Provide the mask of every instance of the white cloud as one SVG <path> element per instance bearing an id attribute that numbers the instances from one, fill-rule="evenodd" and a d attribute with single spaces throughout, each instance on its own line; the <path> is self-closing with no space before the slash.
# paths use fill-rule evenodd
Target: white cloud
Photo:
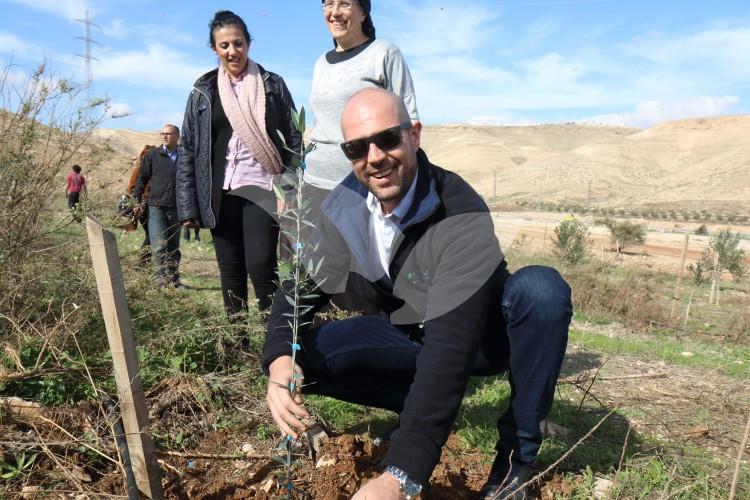
<path id="1" fill-rule="evenodd" d="M 155 129 L 165 124 L 174 124 L 181 128 L 184 116 L 181 112 L 165 112 L 160 110 L 164 106 L 160 104 L 155 104 L 152 106 L 139 106 L 129 118 L 132 118 L 131 122 L 140 127 L 147 127 Z M 158 137 L 155 133 L 153 141 L 158 141 Z"/>
<path id="2" fill-rule="evenodd" d="M 31 8 L 72 19 L 84 17 L 87 10 L 91 11 L 87 1 L 83 0 L 7 0 Z"/>
<path id="3" fill-rule="evenodd" d="M 524 78 L 528 84 L 538 89 L 558 89 L 569 88 L 578 84 L 579 79 L 584 76 L 585 70 L 585 65 L 579 61 L 567 59 L 559 54 L 552 52 L 530 61 L 525 61 L 520 64 L 524 70 Z"/>
<path id="4" fill-rule="evenodd" d="M 6 31 L 0 31 L 0 52 L 4 53 L 8 53 L 16 55 L 25 56 L 29 49 L 29 45 L 22 42 L 22 40 L 14 34 Z"/>
<path id="5" fill-rule="evenodd" d="M 102 28 L 102 32 L 108 37 L 119 40 L 136 39 L 146 41 L 162 42 L 168 40 L 170 44 L 181 45 L 185 45 L 198 43 L 196 36 L 192 33 L 185 30 L 184 27 L 178 27 L 164 23 L 162 24 L 138 24 L 130 23 L 120 18 L 115 18 L 109 24 Z"/>
<path id="6" fill-rule="evenodd" d="M 720 97 L 694 97 L 696 98 L 670 101 L 660 101 L 656 100 L 640 102 L 632 112 L 624 113 L 605 114 L 586 118 L 580 121 L 588 123 L 595 123 L 615 125 L 626 125 L 641 128 L 647 128 L 662 122 L 688 118 L 715 116 L 738 112 L 742 100 L 737 96 L 724 96 Z"/>
<path id="7" fill-rule="evenodd" d="M 407 1 L 385 1 L 378 11 L 384 13 L 376 18 L 377 26 L 381 26 L 386 38 L 398 39 L 401 50 L 415 57 L 423 57 L 449 54 L 456 55 L 468 53 L 478 49 L 491 40 L 493 31 L 497 28 L 490 28 L 498 16 L 497 9 L 491 9 L 487 6 L 473 1 L 465 1 L 451 4 L 433 0 L 416 4 Z"/>
<path id="8" fill-rule="evenodd" d="M 128 104 L 124 102 L 110 102 L 107 106 L 107 116 L 111 118 L 118 118 L 131 115 L 136 111 Z"/>
<path id="9" fill-rule="evenodd" d="M 18 89 L 22 89 L 26 88 L 30 79 L 29 74 L 25 72 L 18 69 L 9 69 L 5 75 L 3 75 L 4 81 L 4 86 L 8 88 Z"/>
<path id="10" fill-rule="evenodd" d="M 653 33 L 638 39 L 624 49 L 629 53 L 650 61 L 667 66 L 683 66 L 702 67 L 705 72 L 707 67 L 719 67 L 725 75 L 740 78 L 750 78 L 750 67 L 747 63 L 750 52 L 750 27 L 731 29 L 709 29 L 684 36 L 672 37 L 659 33 Z"/>
<path id="11" fill-rule="evenodd" d="M 190 87 L 193 81 L 207 70 L 206 63 L 196 63 L 194 57 L 175 51 L 173 47 L 168 47 L 162 44 L 153 42 L 148 44 L 145 52 L 139 51 L 130 51 L 108 52 L 98 55 L 100 60 L 94 67 L 94 75 L 96 80 L 113 80 L 143 87 L 158 89 L 171 88 L 183 90 Z"/>

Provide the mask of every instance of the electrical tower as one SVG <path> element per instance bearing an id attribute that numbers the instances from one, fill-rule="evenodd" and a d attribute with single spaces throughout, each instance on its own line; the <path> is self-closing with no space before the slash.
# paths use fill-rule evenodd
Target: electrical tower
<path id="1" fill-rule="evenodd" d="M 81 57 L 85 61 L 86 75 L 86 87 L 90 95 L 91 94 L 93 85 L 93 75 L 91 65 L 91 60 L 99 60 L 92 56 L 91 46 L 92 44 L 102 45 L 91 38 L 90 29 L 92 25 L 100 29 L 100 26 L 90 21 L 88 9 L 86 10 L 84 19 L 75 19 L 75 21 L 84 25 L 85 29 L 85 36 L 81 37 L 74 37 L 85 42 L 85 53 L 76 55 L 77 57 Z"/>

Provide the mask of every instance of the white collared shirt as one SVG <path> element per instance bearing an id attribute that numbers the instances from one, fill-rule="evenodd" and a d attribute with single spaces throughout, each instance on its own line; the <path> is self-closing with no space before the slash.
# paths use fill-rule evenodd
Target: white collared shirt
<path id="1" fill-rule="evenodd" d="M 379 200 L 369 191 L 366 202 L 367 207 L 371 214 L 368 221 L 370 240 L 372 244 L 368 245 L 368 262 L 372 269 L 382 269 L 385 274 L 389 276 L 389 265 L 393 250 L 393 243 L 400 231 L 398 225 L 411 207 L 414 198 L 418 174 L 416 174 L 408 191 L 391 213 L 387 214 L 383 213 Z"/>

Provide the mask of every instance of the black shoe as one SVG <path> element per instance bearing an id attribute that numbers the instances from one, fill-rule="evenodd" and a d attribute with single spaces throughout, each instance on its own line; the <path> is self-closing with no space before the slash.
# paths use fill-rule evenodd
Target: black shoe
<path id="1" fill-rule="evenodd" d="M 529 465 L 513 460 L 505 453 L 499 453 L 496 457 L 490 471 L 489 477 L 487 481 L 480 491 L 479 498 L 483 500 L 524 500 L 528 498 L 523 489 L 518 490 L 519 487 L 528 481 L 531 477 L 531 469 Z"/>

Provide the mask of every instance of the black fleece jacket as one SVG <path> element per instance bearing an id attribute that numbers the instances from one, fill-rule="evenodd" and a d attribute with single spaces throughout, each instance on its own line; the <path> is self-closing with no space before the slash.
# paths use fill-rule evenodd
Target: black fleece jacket
<path id="1" fill-rule="evenodd" d="M 150 185 L 150 190 L 148 198 L 149 206 L 176 207 L 176 196 L 175 192 L 176 176 L 176 162 L 172 162 L 169 157 L 163 146 L 159 146 L 151 149 L 144 158 L 142 162 L 138 179 L 132 193 L 134 198 L 139 201 L 142 196 L 146 185 Z"/>
<path id="2" fill-rule="evenodd" d="M 349 273 L 357 273 L 366 278 L 377 292 L 382 314 L 407 335 L 421 337 L 423 346 L 417 360 L 417 370 L 400 417 L 400 427 L 393 435 L 384 464 L 397 466 L 419 483 L 427 485 L 457 413 L 480 346 L 497 335 L 485 335 L 498 325 L 500 314 L 500 291 L 508 273 L 489 212 L 481 197 L 458 175 L 430 164 L 422 150 L 418 151 L 418 174 L 414 202 L 399 226 L 401 233 L 396 239 L 388 276 L 369 262 L 367 249 L 371 244 L 368 229 L 367 191 L 351 173 L 327 198 L 313 234 L 318 245 L 308 245 L 317 251 L 311 255 L 317 281 L 322 283 L 316 297 L 304 302 L 309 308 L 300 323 L 305 324 L 330 300 L 331 294 L 343 290 Z M 269 364 L 279 356 L 290 354 L 291 336 L 287 315 L 293 310 L 280 289 L 274 300 L 261 362 L 267 374 Z M 299 352 L 299 362 L 305 370 L 304 352 Z"/>

